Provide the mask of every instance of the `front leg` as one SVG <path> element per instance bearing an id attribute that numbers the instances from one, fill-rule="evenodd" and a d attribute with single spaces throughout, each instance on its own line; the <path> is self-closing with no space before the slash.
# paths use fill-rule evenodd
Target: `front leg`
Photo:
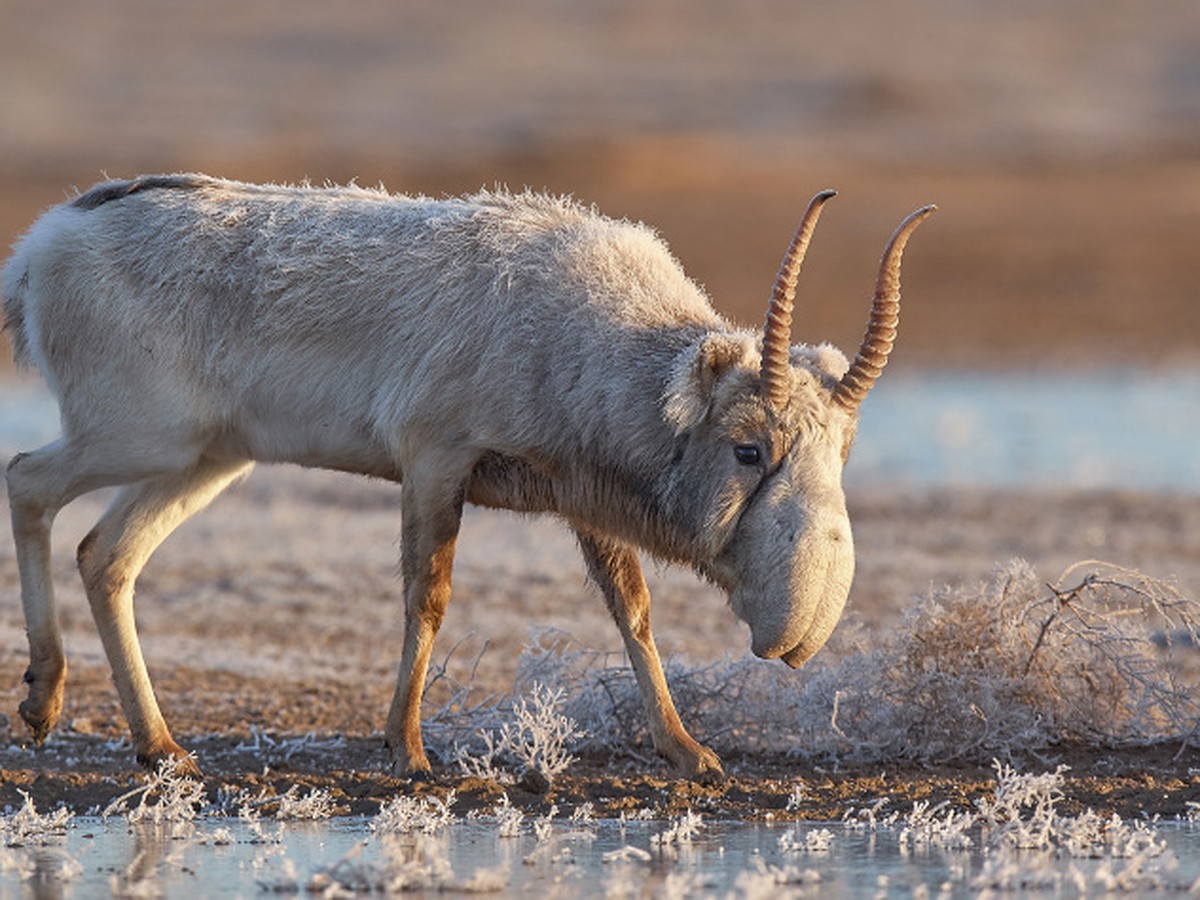
<path id="1" fill-rule="evenodd" d="M 431 773 L 431 767 L 423 746 L 420 722 L 421 703 L 433 644 L 448 605 L 451 591 L 451 574 L 463 503 L 463 486 L 445 481 L 421 484 L 414 476 L 404 482 L 402 517 L 402 570 L 404 586 L 405 618 L 404 640 L 397 689 L 390 708 L 385 731 L 385 742 L 390 751 L 393 772 L 398 775 Z"/>
<path id="2" fill-rule="evenodd" d="M 620 631 L 633 667 L 641 696 L 650 720 L 650 731 L 655 748 L 681 777 L 705 780 L 722 779 L 724 772 L 716 754 L 693 739 L 684 728 L 670 695 L 662 665 L 650 628 L 650 597 L 635 549 L 625 544 L 605 537 L 577 531 L 578 540 L 590 573 L 600 589 Z"/>

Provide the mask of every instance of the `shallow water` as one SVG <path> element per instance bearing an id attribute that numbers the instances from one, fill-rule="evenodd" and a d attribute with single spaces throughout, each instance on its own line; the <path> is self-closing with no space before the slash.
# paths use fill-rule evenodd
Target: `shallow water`
<path id="1" fill-rule="evenodd" d="M 860 427 L 846 475 L 847 483 L 897 483 L 917 485 L 1045 486 L 1087 488 L 1200 489 L 1200 371 L 1150 371 L 1128 370 L 1072 374 L 943 374 L 902 375 L 882 379 L 862 408 Z"/>
<path id="2" fill-rule="evenodd" d="M 846 474 L 846 484 L 928 486 L 1049 486 L 1069 488 L 1123 488 L 1200 490 L 1200 372 L 1126 370 L 1080 374 L 895 374 L 881 380 L 862 410 L 859 432 Z M 4 385 L 0 398 L 0 456 L 34 448 L 56 436 L 59 427 L 53 401 L 41 385 L 25 382 Z"/>
<path id="3" fill-rule="evenodd" d="M 213 896 L 246 897 L 320 890 L 335 884 L 359 892 L 378 891 L 386 885 L 419 895 L 482 890 L 493 896 L 814 896 L 873 897 L 884 888 L 888 895 L 970 896 L 982 888 L 1019 889 L 1033 896 L 1074 896 L 1082 886 L 1095 893 L 1120 882 L 1145 894 L 1186 889 L 1200 879 L 1200 831 L 1185 825 L 1160 825 L 1155 831 L 1161 846 L 1153 856 L 1081 858 L 1024 851 L 1009 855 L 979 850 L 979 836 L 967 850 L 942 849 L 903 829 L 859 830 L 840 824 L 765 825 L 701 821 L 686 838 L 664 840 L 672 823 L 658 821 L 569 823 L 561 818 L 540 838 L 527 820 L 517 837 L 503 837 L 495 821 L 457 821 L 435 834 L 378 835 L 364 819 L 348 818 L 309 823 L 248 822 L 213 818 L 173 826 L 76 818 L 65 835 L 49 838 L 47 845 L 4 849 L 0 886 L 2 896 L 127 895 L 177 897 Z"/>

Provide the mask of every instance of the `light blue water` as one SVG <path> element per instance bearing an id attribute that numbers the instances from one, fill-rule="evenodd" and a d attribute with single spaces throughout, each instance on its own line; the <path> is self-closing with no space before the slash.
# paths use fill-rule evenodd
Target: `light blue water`
<path id="1" fill-rule="evenodd" d="M 848 486 L 904 485 L 1047 486 L 1085 488 L 1128 488 L 1200 491 L 1200 369 L 1181 372 L 1126 370 L 1080 374 L 892 374 L 881 380 L 863 406 L 858 435 L 845 476 Z M 0 388 L 0 457 L 35 447 L 57 435 L 57 416 L 52 400 L 41 385 L 23 383 Z"/>
<path id="2" fill-rule="evenodd" d="M 905 375 L 883 378 L 863 405 L 858 436 L 846 474 L 848 484 L 1037 486 L 1200 490 L 1200 371 L 1156 372 L 1130 370 L 1081 374 L 943 374 Z"/>
<path id="3" fill-rule="evenodd" d="M 434 835 L 376 836 L 363 819 L 337 819 L 315 823 L 265 823 L 258 832 L 234 819 L 198 820 L 173 835 L 170 827 L 79 818 L 64 836 L 52 838 L 46 846 L 5 849 L 0 875 L 2 896 L 76 896 L 247 897 L 314 892 L 336 885 L 360 893 L 379 893 L 386 885 L 420 897 L 486 891 L 485 896 L 594 897 L 608 896 L 815 897 L 915 896 L 968 897 L 985 888 L 1022 889 L 1022 896 L 1078 896 L 1080 887 L 1097 894 L 1118 879 L 1140 896 L 1184 891 L 1200 880 L 1200 831 L 1185 825 L 1159 826 L 1155 834 L 1161 845 L 1153 855 L 1137 859 L 1100 854 L 1089 859 L 1026 850 L 1010 855 L 980 849 L 979 834 L 968 850 L 946 850 L 924 844 L 899 828 L 859 832 L 839 824 L 773 826 L 702 821 L 692 836 L 680 842 L 659 842 L 669 823 L 599 821 L 577 826 L 559 820 L 542 840 L 527 823 L 518 837 L 503 837 L 494 822 L 460 820 Z"/>

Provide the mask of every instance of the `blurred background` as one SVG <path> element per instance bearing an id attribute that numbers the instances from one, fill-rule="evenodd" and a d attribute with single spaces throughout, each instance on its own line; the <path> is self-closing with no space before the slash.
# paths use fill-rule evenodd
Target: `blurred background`
<path id="1" fill-rule="evenodd" d="M 1043 371 L 1194 371 L 1200 363 L 1200 21 L 1194 0 L 1002 0 L 905 0 L 838 4 L 772 0 L 539 0 L 432 2 L 278 0 L 206 2 L 0 0 L 0 240 L 7 246 L 44 208 L 104 177 L 187 169 L 246 180 L 381 183 L 393 191 L 439 195 L 503 184 L 572 194 L 610 214 L 654 225 L 721 310 L 743 325 L 758 325 L 780 256 L 808 197 L 827 186 L 842 193 L 824 216 L 802 279 L 796 339 L 857 346 L 879 252 L 895 224 L 915 206 L 936 201 L 942 210 L 915 238 L 905 264 L 906 306 L 893 368 L 901 372 L 1020 371 L 1036 395 Z M 939 428 L 961 438 L 962 416 Z"/>
<path id="2" fill-rule="evenodd" d="M 1116 356 L 1156 362 L 1196 356 L 1200 341 L 1200 21 L 1193 0 L 1003 0 L 904 0 L 840 4 L 769 0 L 537 0 L 430 2 L 288 0 L 188 2 L 7 0 L 0 4 L 0 235 L 7 246 L 41 209 L 103 177 L 193 169 L 240 179 L 381 182 L 393 191 L 439 194 L 502 183 L 571 193 L 609 213 L 653 223 L 721 308 L 745 323 L 757 323 L 778 262 L 805 201 L 818 189 L 836 186 L 842 195 L 823 222 L 804 281 L 798 337 L 856 344 L 878 252 L 894 224 L 915 205 L 937 201 L 943 210 L 913 245 L 905 326 L 895 363 L 937 365 L 1105 364 Z"/>

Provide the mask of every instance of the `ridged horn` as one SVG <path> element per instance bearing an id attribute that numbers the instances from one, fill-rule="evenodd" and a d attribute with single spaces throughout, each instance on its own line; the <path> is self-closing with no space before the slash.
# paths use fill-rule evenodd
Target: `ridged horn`
<path id="1" fill-rule="evenodd" d="M 815 195 L 811 200 L 781 264 L 772 293 L 765 321 L 760 374 L 760 390 L 767 402 L 778 409 L 785 404 L 789 394 L 790 348 L 791 324 L 795 293 L 799 271 L 823 204 L 837 193 L 832 190 L 825 190 Z"/>
<path id="2" fill-rule="evenodd" d="M 855 413 L 884 368 L 895 341 L 899 316 L 901 260 L 906 243 L 914 230 L 937 209 L 935 205 L 930 205 L 913 212 L 897 228 L 886 247 L 881 261 L 868 325 L 860 347 L 852 364 L 834 390 L 833 401 L 850 413 Z"/>

